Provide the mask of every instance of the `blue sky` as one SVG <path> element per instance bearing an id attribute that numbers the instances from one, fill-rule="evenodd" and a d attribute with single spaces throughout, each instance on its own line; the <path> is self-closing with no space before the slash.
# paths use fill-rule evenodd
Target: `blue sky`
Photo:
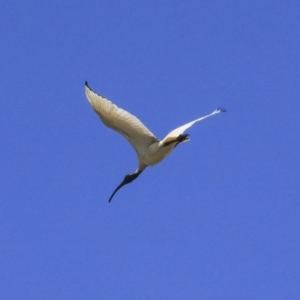
<path id="1" fill-rule="evenodd" d="M 288 299 L 300 299 L 300 185 L 300 128 L 299 124 L 300 64 L 300 1 L 166 1 L 129 1 L 7 1 L 0 4 L 1 67 L 0 112 L 0 198 L 0 291 L 1 299 Z M 84 95 L 84 80 L 96 91 L 135 115 L 161 140 L 172 129 L 211 112 L 220 105 L 229 111 L 199 123 L 188 130 L 192 141 L 181 145 L 162 163 L 145 171 L 136 181 L 120 190 L 110 204 L 106 201 L 125 175 L 136 170 L 137 164 L 135 152 L 124 138 L 104 126 L 91 108 Z"/>

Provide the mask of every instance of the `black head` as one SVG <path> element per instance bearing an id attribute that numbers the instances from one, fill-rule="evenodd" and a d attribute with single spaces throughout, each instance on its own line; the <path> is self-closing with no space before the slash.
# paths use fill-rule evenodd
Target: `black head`
<path id="1" fill-rule="evenodd" d="M 123 180 L 120 184 L 115 190 L 111 196 L 108 202 L 112 202 L 111 201 L 115 193 L 123 186 L 127 184 L 132 182 L 134 180 L 140 175 L 142 171 L 140 171 L 140 172 L 132 174 L 128 174 L 125 176 Z"/>
<path id="2" fill-rule="evenodd" d="M 125 175 L 124 179 L 122 183 L 123 183 L 123 185 L 130 183 L 138 177 L 140 173 L 136 173 L 132 174 L 129 174 Z"/>

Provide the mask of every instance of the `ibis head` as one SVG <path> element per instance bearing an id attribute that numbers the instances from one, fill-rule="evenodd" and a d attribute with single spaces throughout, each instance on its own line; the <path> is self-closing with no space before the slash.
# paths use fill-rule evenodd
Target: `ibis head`
<path id="1" fill-rule="evenodd" d="M 112 199 L 116 192 L 123 186 L 130 183 L 134 180 L 140 175 L 142 171 L 138 172 L 132 174 L 129 174 L 125 175 L 124 179 L 123 180 L 119 185 L 114 191 L 111 196 L 109 200 L 110 203 Z"/>

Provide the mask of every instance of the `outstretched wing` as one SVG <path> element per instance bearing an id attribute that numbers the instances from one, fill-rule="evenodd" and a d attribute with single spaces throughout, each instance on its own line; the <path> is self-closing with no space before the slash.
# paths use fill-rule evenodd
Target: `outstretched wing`
<path id="1" fill-rule="evenodd" d="M 105 125 L 114 130 L 118 132 L 126 138 L 135 149 L 138 153 L 144 147 L 146 147 L 158 140 L 150 130 L 137 118 L 128 112 L 120 108 L 107 99 L 99 95 L 92 90 L 86 81 L 85 86 L 85 91 L 87 98 L 91 105 L 102 121 Z"/>
<path id="2" fill-rule="evenodd" d="M 197 119 L 179 127 L 171 131 L 164 139 L 161 143 L 163 144 L 174 140 L 180 135 L 184 133 L 185 131 L 196 123 L 214 115 L 218 114 L 222 112 L 226 112 L 226 109 L 220 108 L 218 108 L 210 114 Z"/>

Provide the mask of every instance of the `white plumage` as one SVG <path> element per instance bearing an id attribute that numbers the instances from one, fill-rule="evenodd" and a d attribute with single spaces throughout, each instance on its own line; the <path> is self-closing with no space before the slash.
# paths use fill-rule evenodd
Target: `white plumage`
<path id="1" fill-rule="evenodd" d="M 124 185 L 129 183 L 136 179 L 143 170 L 148 166 L 152 166 L 162 161 L 179 143 L 189 141 L 188 134 L 184 134 L 185 130 L 189 128 L 197 122 L 201 121 L 209 117 L 227 111 L 224 109 L 219 108 L 210 114 L 197 119 L 179 127 L 173 130 L 160 142 L 149 129 L 137 118 L 128 112 L 120 108 L 107 99 L 92 91 L 86 81 L 85 88 L 85 92 L 89 102 L 104 124 L 110 128 L 115 130 L 125 137 L 133 147 L 137 154 L 139 162 L 137 170 L 132 174 L 128 174 L 121 183 L 114 191 L 109 200 L 110 202 L 115 193 Z"/>

